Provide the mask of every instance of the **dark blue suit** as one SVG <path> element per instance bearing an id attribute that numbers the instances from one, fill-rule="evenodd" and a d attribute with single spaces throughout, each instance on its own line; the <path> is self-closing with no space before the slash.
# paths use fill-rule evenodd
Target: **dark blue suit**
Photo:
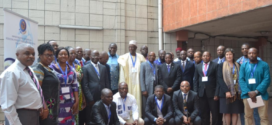
<path id="1" fill-rule="evenodd" d="M 188 81 L 190 83 L 191 89 L 192 91 L 193 89 L 193 80 L 195 68 L 194 64 L 190 61 L 186 60 L 186 63 L 185 68 L 184 70 L 181 64 L 181 61 L 180 60 L 176 62 L 175 63 L 180 66 L 182 72 L 181 75 L 182 73 L 181 77 L 181 81 Z"/>
<path id="2" fill-rule="evenodd" d="M 219 59 L 218 57 L 213 60 L 212 61 L 218 64 L 222 63 L 222 62 L 218 63 Z M 223 62 L 227 60 L 225 58 L 225 57 L 223 57 Z"/>

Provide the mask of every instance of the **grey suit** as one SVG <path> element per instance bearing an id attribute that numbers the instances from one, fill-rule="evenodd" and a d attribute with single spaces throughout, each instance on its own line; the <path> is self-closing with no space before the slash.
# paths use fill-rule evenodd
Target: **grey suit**
<path id="1" fill-rule="evenodd" d="M 143 62 L 141 65 L 140 74 L 140 82 L 141 92 L 147 91 L 148 95 L 149 96 L 153 94 L 154 92 L 154 88 L 158 83 L 158 79 L 157 74 L 158 68 L 156 64 L 154 62 L 152 65 L 154 69 L 155 67 L 155 75 L 154 77 L 153 70 L 150 65 L 148 61 L 147 62 Z M 142 96 L 142 107 L 143 117 L 144 115 L 145 108 L 147 97 L 143 96 Z"/>

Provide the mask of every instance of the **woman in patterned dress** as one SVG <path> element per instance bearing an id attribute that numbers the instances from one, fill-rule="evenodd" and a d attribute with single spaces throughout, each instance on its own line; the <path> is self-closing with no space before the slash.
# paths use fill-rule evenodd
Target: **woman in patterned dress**
<path id="1" fill-rule="evenodd" d="M 68 49 L 70 57 L 69 58 L 67 62 L 67 64 L 71 67 L 73 67 L 73 69 L 76 73 L 77 74 L 77 78 L 79 85 L 79 111 L 82 111 L 86 106 L 85 98 L 82 91 L 81 82 L 83 75 L 82 70 L 80 65 L 74 64 L 74 63 L 76 56 L 76 50 L 74 48 L 67 46 L 69 47 L 65 47 Z M 79 125 L 79 114 L 76 114 L 75 118 L 76 116 L 76 119 L 77 125 Z"/>
<path id="2" fill-rule="evenodd" d="M 61 87 L 60 91 L 59 95 L 60 93 L 59 99 L 60 97 L 60 105 L 58 119 L 59 125 L 76 125 L 76 121 L 74 117 L 74 115 L 78 113 L 78 105 L 79 101 L 78 94 L 78 83 L 76 73 L 71 66 L 67 65 L 66 61 L 67 62 L 69 58 L 69 52 L 67 49 L 63 48 L 59 48 L 56 52 L 57 62 L 56 64 L 50 66 L 56 71 L 56 74 L 60 82 L 60 87 Z"/>
<path id="3" fill-rule="evenodd" d="M 49 68 L 49 66 L 54 59 L 54 51 L 53 47 L 49 44 L 41 44 L 38 48 L 39 57 L 40 61 L 33 69 L 39 81 L 39 83 L 43 91 L 44 99 L 48 109 L 47 110 L 48 113 L 43 115 L 41 119 L 40 120 L 40 125 L 58 125 L 58 121 L 59 103 L 59 99 L 60 83 L 58 78 L 56 77 L 55 72 L 53 69 Z"/>

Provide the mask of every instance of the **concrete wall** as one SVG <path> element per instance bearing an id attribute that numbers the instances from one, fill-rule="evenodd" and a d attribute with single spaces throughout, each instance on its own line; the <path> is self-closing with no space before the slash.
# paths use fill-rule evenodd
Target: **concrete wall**
<path id="1" fill-rule="evenodd" d="M 0 72 L 3 72 L 3 65 L 1 60 L 3 60 L 3 25 L 4 20 L 3 15 L 3 8 L 7 8 L 32 19 L 39 22 L 39 31 L 38 42 L 43 43 L 52 39 L 57 40 L 60 46 L 72 46 L 74 47 L 79 46 L 86 48 L 96 49 L 100 51 L 107 50 L 109 43 L 114 42 L 118 44 L 118 54 L 122 54 L 128 51 L 128 41 L 134 39 L 138 41 L 138 52 L 141 45 L 148 45 L 150 51 L 158 52 L 158 23 L 157 19 L 158 15 L 158 4 L 157 0 L 0 0 Z M 67 29 L 62 29 L 57 26 L 60 25 L 94 26 L 103 27 L 103 30 L 89 30 Z"/>

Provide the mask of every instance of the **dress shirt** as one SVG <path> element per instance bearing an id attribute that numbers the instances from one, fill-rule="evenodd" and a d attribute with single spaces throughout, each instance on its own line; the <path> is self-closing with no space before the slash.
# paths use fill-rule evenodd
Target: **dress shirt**
<path id="1" fill-rule="evenodd" d="M 186 59 L 185 61 L 181 60 L 181 65 L 182 67 L 184 62 L 184 67 L 186 67 Z"/>
<path id="2" fill-rule="evenodd" d="M 171 63 L 169 64 L 166 63 L 167 69 L 169 65 L 170 69 L 171 67 Z"/>
<path id="3" fill-rule="evenodd" d="M 158 117 L 162 117 L 163 119 L 163 115 L 161 111 L 157 105 L 156 108 L 157 106 L 157 111 Z M 157 99 L 158 106 L 159 105 L 162 109 L 162 99 L 160 100 Z"/>
<path id="4" fill-rule="evenodd" d="M 99 74 L 99 69 L 98 64 L 100 63 L 94 64 L 92 61 L 91 63 L 97 71 Z"/>
<path id="5" fill-rule="evenodd" d="M 185 58 L 189 61 L 194 61 L 189 58 L 189 57 Z"/>
<path id="6" fill-rule="evenodd" d="M 162 63 L 160 59 L 159 58 L 153 62 L 157 65 L 161 65 Z"/>
<path id="7" fill-rule="evenodd" d="M 110 81 L 111 85 L 111 89 L 113 90 L 117 90 L 118 89 L 119 75 L 119 69 L 120 71 L 118 60 L 119 56 L 116 54 L 113 56 L 112 57 L 108 51 L 109 58 L 107 63 L 110 67 L 110 77 L 111 83 Z"/>
<path id="8" fill-rule="evenodd" d="M 240 64 L 241 65 L 246 62 L 250 62 L 249 59 L 243 56 L 239 58 L 236 62 Z M 257 60 L 263 60 L 259 57 L 257 57 Z"/>
<path id="9" fill-rule="evenodd" d="M 24 108 L 29 109 L 39 109 L 43 107 L 41 97 L 36 85 L 31 78 L 27 70 L 25 70 L 26 66 L 25 66 L 18 60 L 16 60 L 12 65 L 1 74 L 0 79 L 0 104 L 3 111 L 10 124 L 11 125 L 21 125 L 16 109 L 20 109 Z M 28 68 L 32 71 L 33 75 L 34 73 L 31 67 Z M 37 78 L 34 74 L 34 76 L 37 82 L 38 80 Z"/>
<path id="10" fill-rule="evenodd" d="M 182 92 L 182 94 L 183 98 L 185 93 L 186 95 L 186 103 L 188 98 L 189 93 L 190 92 L 186 93 Z"/>
<path id="11" fill-rule="evenodd" d="M 178 58 L 174 59 L 174 62 L 176 62 L 180 60 L 181 59 Z"/>
<path id="12" fill-rule="evenodd" d="M 139 119 L 138 108 L 136 100 L 134 96 L 128 93 L 127 92 L 127 96 L 125 102 L 125 110 L 124 112 L 123 105 L 124 99 L 122 98 L 121 97 L 119 92 L 117 92 L 113 97 L 113 101 L 116 103 L 117 107 L 116 111 L 118 116 L 118 118 L 121 124 L 125 124 L 127 119 L 128 121 L 131 117 L 130 114 L 132 114 L 132 117 L 134 121 Z"/>
<path id="13" fill-rule="evenodd" d="M 105 107 L 107 112 L 107 116 L 110 116 L 108 115 L 111 114 L 112 116 L 110 109 L 111 105 L 108 106 L 104 103 L 103 103 Z M 109 125 L 110 121 L 110 119 L 108 119 L 108 121 L 107 125 Z M 109 117 L 107 117 L 107 118 L 108 118 Z"/>

